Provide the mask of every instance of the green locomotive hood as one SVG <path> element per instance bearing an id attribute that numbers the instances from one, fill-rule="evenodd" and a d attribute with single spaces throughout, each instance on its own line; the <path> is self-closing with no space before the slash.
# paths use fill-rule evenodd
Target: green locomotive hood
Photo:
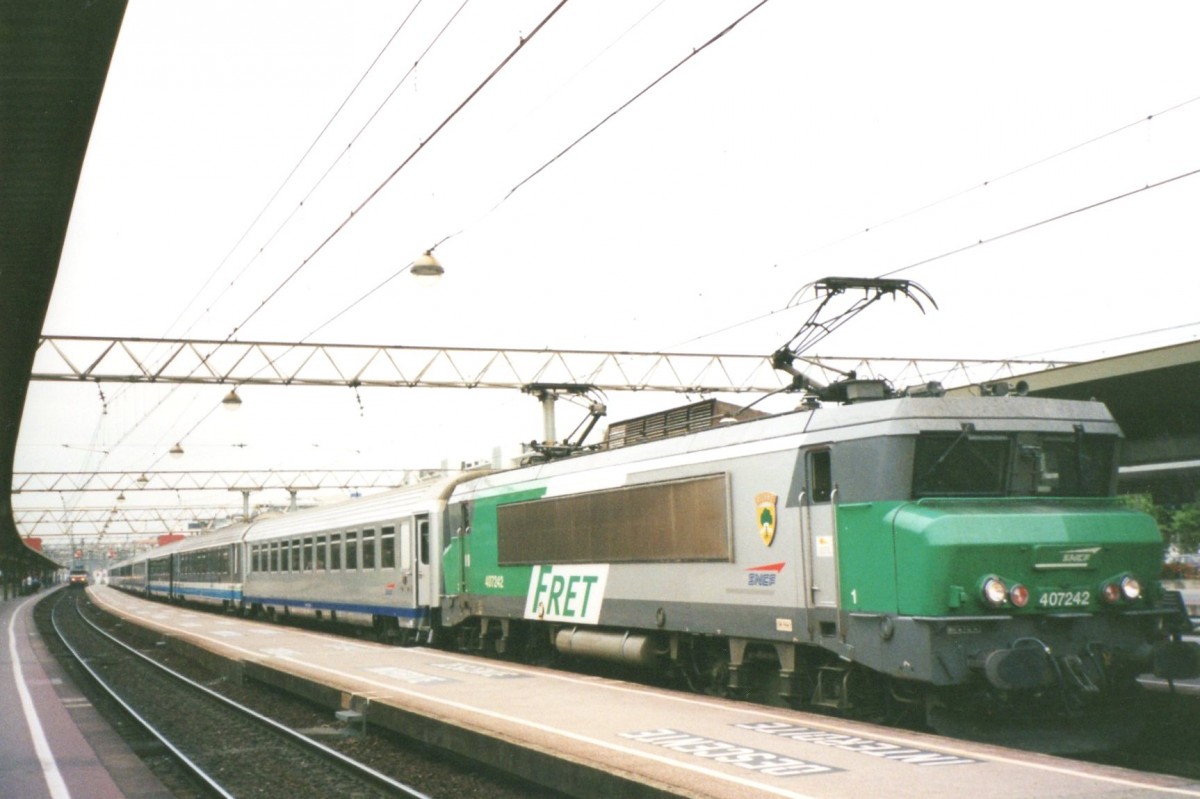
<path id="1" fill-rule="evenodd" d="M 1019 498 L 983 500 L 926 499 L 897 506 L 889 516 L 894 537 L 898 613 L 919 616 L 968 615 L 1001 612 L 1101 611 L 1103 585 L 1130 575 L 1147 588 L 1139 603 L 1152 601 L 1161 564 L 1162 540 L 1153 518 L 1113 500 Z M 980 596 L 983 583 L 990 577 L 998 577 L 1006 586 L 1023 585 L 1030 593 L 1026 607 L 989 607 Z"/>

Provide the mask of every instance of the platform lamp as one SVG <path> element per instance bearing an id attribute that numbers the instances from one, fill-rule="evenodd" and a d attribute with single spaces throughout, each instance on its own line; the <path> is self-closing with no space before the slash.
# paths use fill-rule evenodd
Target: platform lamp
<path id="1" fill-rule="evenodd" d="M 427 286 L 436 284 L 444 274 L 445 270 L 439 262 L 432 254 L 432 248 L 416 258 L 411 266 L 410 271 L 420 285 Z"/>
<path id="2" fill-rule="evenodd" d="M 239 410 L 242 404 L 242 400 L 234 387 L 222 400 L 222 406 L 228 411 L 234 411 Z"/>
<path id="3" fill-rule="evenodd" d="M 173 447 L 170 448 L 168 452 L 171 457 L 177 459 L 183 457 L 184 451 L 180 443 L 176 443 Z"/>

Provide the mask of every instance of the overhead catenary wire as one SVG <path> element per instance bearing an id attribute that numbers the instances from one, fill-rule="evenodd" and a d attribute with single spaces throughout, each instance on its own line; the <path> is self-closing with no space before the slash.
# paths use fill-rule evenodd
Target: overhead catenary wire
<path id="1" fill-rule="evenodd" d="M 966 188 L 955 191 L 940 198 L 895 215 L 802 253 L 800 257 L 806 257 L 862 236 L 897 222 L 922 213 L 964 196 L 993 186 L 1002 181 L 1090 146 L 1200 101 L 1200 94 L 1156 112 L 1151 113 L 1110 130 L 1029 162 L 994 177 L 985 179 Z"/>
<path id="2" fill-rule="evenodd" d="M 413 5 L 290 170 L 240 236 L 167 328 L 174 328 L 245 241 L 315 149 L 407 25 L 424 0 L 417 0 Z M 345 153 L 378 115 L 381 108 L 394 94 L 462 10 L 469 0 L 465 0 L 436 35 L 422 54 L 346 146 L 304 196 L 299 204 L 264 242 L 237 275 L 210 303 L 203 313 L 185 329 L 184 338 L 237 281 L 241 279 L 265 249 L 275 239 L 301 206 L 308 200 Z M 178 389 L 177 384 L 152 408 L 139 419 L 114 442 L 114 447 L 119 445 L 133 433 L 165 403 Z M 113 397 L 114 401 L 125 393 L 123 388 Z"/>
<path id="3" fill-rule="evenodd" d="M 197 291 L 193 297 L 170 325 L 168 330 L 175 326 L 246 240 L 300 169 L 364 83 L 407 25 L 424 0 L 417 0 L 336 108 L 299 158 L 240 236 Z M 248 267 L 278 233 L 278 228 L 255 253 L 247 264 L 209 305 L 204 314 L 211 310 L 211 306 L 220 300 L 228 289 L 242 277 Z M 378 113 L 377 109 L 354 137 L 357 139 Z M 186 328 L 184 336 L 197 324 L 198 320 Z M 315 186 L 306 194 L 304 200 L 311 196 Z M 328 174 L 328 169 L 322 179 Z"/>
<path id="4" fill-rule="evenodd" d="M 413 151 L 407 156 L 348 214 L 297 266 L 277 287 L 270 292 L 248 316 L 234 328 L 227 338 L 231 339 L 273 299 L 360 213 L 383 191 L 400 172 L 404 170 L 447 125 L 473 100 L 550 21 L 566 4 L 568 0 L 560 0 L 527 36 L 522 37 L 516 46 L 501 61 L 434 129 L 428 136 L 421 140 Z"/>
<path id="5" fill-rule="evenodd" d="M 1200 167 L 1161 180 L 1020 226 L 999 234 L 984 238 L 876 275 L 877 278 L 886 278 L 932 263 L 936 262 L 1060 221 L 1199 175 Z M 673 346 L 680 346 L 737 329 L 814 301 L 811 297 L 786 307 L 772 310 L 679 343 Z M 1186 327 L 1194 323 L 1181 326 Z"/>
<path id="6" fill-rule="evenodd" d="M 1200 167 L 1165 179 L 1064 212 L 1036 221 L 994 236 L 979 239 L 974 242 L 878 275 L 877 277 L 888 277 L 969 251 L 1080 214 L 1192 177 L 1200 174 Z"/>
<path id="7" fill-rule="evenodd" d="M 372 202 L 409 163 L 475 98 L 550 21 L 566 4 L 568 0 L 560 0 L 529 34 L 521 38 L 518 43 L 465 98 L 385 177 L 383 181 L 370 192 L 296 267 L 280 284 L 273 289 L 243 321 L 236 326 L 224 340 L 228 342 L 300 273 L 366 206 Z M 219 406 L 215 405 L 202 417 L 179 439 L 184 440 L 201 425 Z"/>
<path id="8" fill-rule="evenodd" d="M 225 340 L 232 340 L 243 327 L 267 305 L 329 242 L 341 232 L 358 213 L 362 211 L 397 174 L 404 169 L 421 150 L 459 113 L 542 28 L 565 4 L 566 0 L 562 0 L 550 12 L 531 32 L 528 36 L 522 37 L 518 44 L 484 80 L 434 130 L 431 134 L 420 142 L 415 150 L 394 169 L 355 209 L 351 211 L 349 216 L 340 224 L 274 289 L 259 304 L 242 322 L 235 326 Z M 768 0 L 761 0 L 699 46 L 692 49 L 690 53 L 652 81 L 620 106 L 612 111 L 569 145 L 512 188 L 496 207 L 502 204 L 519 189 L 555 162 L 561 158 L 605 124 L 635 102 L 697 55 L 702 52 L 722 38 L 755 12 L 765 5 Z M 310 332 L 305 338 L 310 337 L 366 299 L 389 283 L 411 266 L 410 264 L 394 273 L 322 324 Z M 463 3 L 442 29 L 431 41 L 426 49 L 413 65 L 413 70 L 435 44 L 469 0 L 464 0 Z M 181 438 L 185 438 L 189 435 L 213 413 L 215 406 L 194 425 Z M 342 156 L 340 153 L 316 185 L 320 183 Z M 393 94 L 411 73 L 411 68 L 393 90 Z M 434 244 L 432 250 L 450 237 L 446 237 Z M 348 151 L 354 140 L 352 140 L 342 152 Z M 366 125 L 356 134 L 355 139 L 365 130 Z M 349 96 L 338 109 L 344 108 Z M 270 238 L 272 239 L 279 233 L 279 229 Z M 379 112 L 377 108 L 371 119 Z M 397 34 L 393 34 L 390 44 Z M 298 207 L 303 206 L 303 199 Z M 322 131 L 328 129 L 329 123 Z"/>
<path id="9" fill-rule="evenodd" d="M 496 206 L 502 204 L 531 180 L 564 156 L 603 126 L 687 63 L 726 35 L 766 4 L 769 0 L 761 0 L 709 39 L 652 81 L 574 140 L 558 153 L 552 157 L 515 185 Z"/>
<path id="10" fill-rule="evenodd" d="M 472 225 L 491 215 L 507 202 L 515 193 L 563 157 L 602 127 L 695 57 L 722 38 L 767 3 L 769 0 L 760 0 L 756 4 L 688 54 L 620 105 L 610 112 L 564 148 L 547 160 L 518 182 L 493 206 L 476 221 Z M 469 225 L 444 236 L 435 243 L 434 248 L 466 231 Z"/>
<path id="11" fill-rule="evenodd" d="M 567 0 L 560 0 L 529 34 L 521 38 L 518 43 L 496 67 L 445 117 L 391 173 L 350 212 L 349 216 L 336 226 L 298 266 L 255 307 L 253 311 L 226 336 L 224 341 L 229 342 L 255 316 L 331 242 L 349 223 L 360 212 L 450 123 L 502 70 L 556 14 L 566 4 Z M 443 26 L 427 47 L 421 57 L 425 56 L 470 0 L 464 0 L 455 13 Z M 183 440 L 206 420 L 218 406 L 214 406 L 178 440 Z M 392 95 L 417 66 L 419 58 L 392 91 Z M 143 416 L 142 422 L 165 402 L 165 397 L 149 412 Z M 122 439 L 133 433 L 132 429 L 123 434 Z M 155 464 L 165 456 L 159 456 Z M 366 128 L 365 124 L 358 135 Z M 372 118 L 378 114 L 378 108 Z M 397 275 L 393 275 L 385 284 Z"/>
<path id="12" fill-rule="evenodd" d="M 399 90 L 404 85 L 466 7 L 471 0 L 464 0 L 433 37 L 419 55 L 351 138 L 303 196 L 265 241 L 234 280 L 240 279 L 263 251 L 270 246 L 299 213 L 314 194 L 342 161 Z"/>
<path id="13" fill-rule="evenodd" d="M 893 223 L 918 214 L 982 189 L 992 186 L 1001 181 L 1097 143 L 1200 101 L 1200 94 L 1156 112 L 1151 113 L 1075 144 L 1036 159 L 1016 168 L 902 213 L 810 250 L 801 255 L 806 256 L 822 251 Z M 763 320 L 790 309 L 785 307 L 770 311 L 676 343 L 671 347 L 677 347 L 729 332 Z M 877 276 L 884 277 L 980 246 L 987 242 L 980 240 L 975 243 L 929 259 Z M 986 241 L 997 240 L 1055 221 L 1057 216 L 993 238 Z M 1142 188 L 1096 203 L 1097 207 L 1153 187 L 1149 185 Z M 1059 216 L 1064 217 L 1088 210 L 1093 206 L 1087 206 Z M 1168 183 L 1192 174 L 1188 173 L 1163 182 Z"/>

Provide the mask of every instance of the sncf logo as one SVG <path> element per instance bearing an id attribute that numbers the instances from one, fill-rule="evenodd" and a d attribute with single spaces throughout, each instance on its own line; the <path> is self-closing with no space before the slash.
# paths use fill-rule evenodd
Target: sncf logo
<path id="1" fill-rule="evenodd" d="M 745 571 L 749 572 L 747 585 L 751 587 L 772 587 L 776 584 L 777 578 L 785 566 L 785 562 L 778 562 L 780 563 L 768 564 L 749 568 Z"/>
<path id="2" fill-rule="evenodd" d="M 1083 547 L 1067 549 L 1058 549 L 1050 547 L 1040 548 L 1034 568 L 1038 570 L 1088 569 L 1093 568 L 1093 559 L 1104 548 L 1098 547 Z"/>
<path id="3" fill-rule="evenodd" d="M 1100 551 L 1100 547 L 1092 547 L 1061 551 L 1062 564 L 1080 564 L 1085 565 L 1089 564 L 1092 557 Z"/>

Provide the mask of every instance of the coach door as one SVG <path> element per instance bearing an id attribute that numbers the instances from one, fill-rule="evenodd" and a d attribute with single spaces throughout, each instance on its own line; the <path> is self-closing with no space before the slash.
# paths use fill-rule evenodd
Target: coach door
<path id="1" fill-rule="evenodd" d="M 839 587 L 838 583 L 836 522 L 837 490 L 832 479 L 831 453 L 827 448 L 806 452 L 806 470 L 805 501 L 801 511 L 805 542 L 810 564 L 810 603 L 812 607 L 838 608 Z"/>
<path id="2" fill-rule="evenodd" d="M 416 604 L 423 606 L 429 605 L 433 596 L 431 582 L 430 521 L 428 514 L 422 514 L 414 517 L 415 556 L 416 586 Z"/>
<path id="3" fill-rule="evenodd" d="M 431 584 L 429 526 L 430 522 L 428 514 L 419 514 L 401 522 L 399 533 L 400 556 L 399 560 L 400 586 L 411 607 L 428 606 L 432 597 Z"/>

